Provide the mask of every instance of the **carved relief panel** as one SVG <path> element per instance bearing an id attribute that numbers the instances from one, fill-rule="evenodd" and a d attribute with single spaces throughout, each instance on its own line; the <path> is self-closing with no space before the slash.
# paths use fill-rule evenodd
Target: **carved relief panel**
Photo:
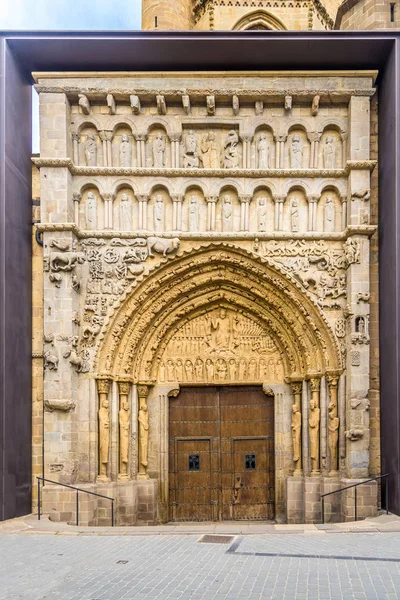
<path id="1" fill-rule="evenodd" d="M 169 342 L 159 363 L 158 378 L 159 382 L 176 381 L 180 382 L 213 383 L 262 382 L 274 383 L 283 381 L 284 375 L 281 355 L 271 337 L 259 324 L 248 317 L 232 310 L 220 307 L 202 316 L 194 318 L 179 329 Z"/>

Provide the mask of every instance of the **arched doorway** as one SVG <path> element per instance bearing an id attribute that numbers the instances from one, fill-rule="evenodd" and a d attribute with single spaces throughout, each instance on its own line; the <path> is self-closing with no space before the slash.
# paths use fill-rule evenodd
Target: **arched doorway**
<path id="1" fill-rule="evenodd" d="M 248 13 L 239 19 L 234 26 L 232 30 L 286 30 L 287 28 L 279 18 L 264 10 L 259 10 Z"/>

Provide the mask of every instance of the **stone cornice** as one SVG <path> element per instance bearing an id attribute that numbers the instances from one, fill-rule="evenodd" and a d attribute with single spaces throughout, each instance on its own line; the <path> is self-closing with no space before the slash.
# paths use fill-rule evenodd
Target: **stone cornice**
<path id="1" fill-rule="evenodd" d="M 165 169 L 146 168 L 94 167 L 76 166 L 70 158 L 32 158 L 32 162 L 39 168 L 44 167 L 59 168 L 68 168 L 72 175 L 86 175 L 145 176 L 180 177 L 241 177 L 255 178 L 264 177 L 286 177 L 291 178 L 295 177 L 308 178 L 338 178 L 347 176 L 351 170 L 366 170 L 373 171 L 377 163 L 375 160 L 355 161 L 348 161 L 344 169 L 335 169 L 331 170 L 323 169 L 301 169 L 297 170 L 285 169 L 270 169 L 266 170 L 256 169 L 206 169 L 164 168 Z"/>

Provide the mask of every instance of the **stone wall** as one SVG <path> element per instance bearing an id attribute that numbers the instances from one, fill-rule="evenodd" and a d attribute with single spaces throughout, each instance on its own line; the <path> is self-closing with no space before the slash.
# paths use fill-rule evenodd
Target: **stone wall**
<path id="1" fill-rule="evenodd" d="M 357 2 L 353 0 L 346 0 L 340 7 L 336 16 L 335 29 L 348 30 L 382 30 L 399 29 L 400 25 L 400 10 L 396 3 L 385 2 L 385 3 L 374 0 L 361 0 Z M 393 16 L 391 9 L 393 3 Z"/>

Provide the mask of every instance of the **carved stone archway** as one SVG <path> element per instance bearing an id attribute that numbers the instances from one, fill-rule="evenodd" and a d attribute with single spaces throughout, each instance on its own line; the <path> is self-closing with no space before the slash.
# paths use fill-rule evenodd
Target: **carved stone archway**
<path id="1" fill-rule="evenodd" d="M 287 30 L 287 27 L 275 16 L 264 10 L 259 10 L 247 14 L 243 17 L 234 25 L 233 30 Z"/>

